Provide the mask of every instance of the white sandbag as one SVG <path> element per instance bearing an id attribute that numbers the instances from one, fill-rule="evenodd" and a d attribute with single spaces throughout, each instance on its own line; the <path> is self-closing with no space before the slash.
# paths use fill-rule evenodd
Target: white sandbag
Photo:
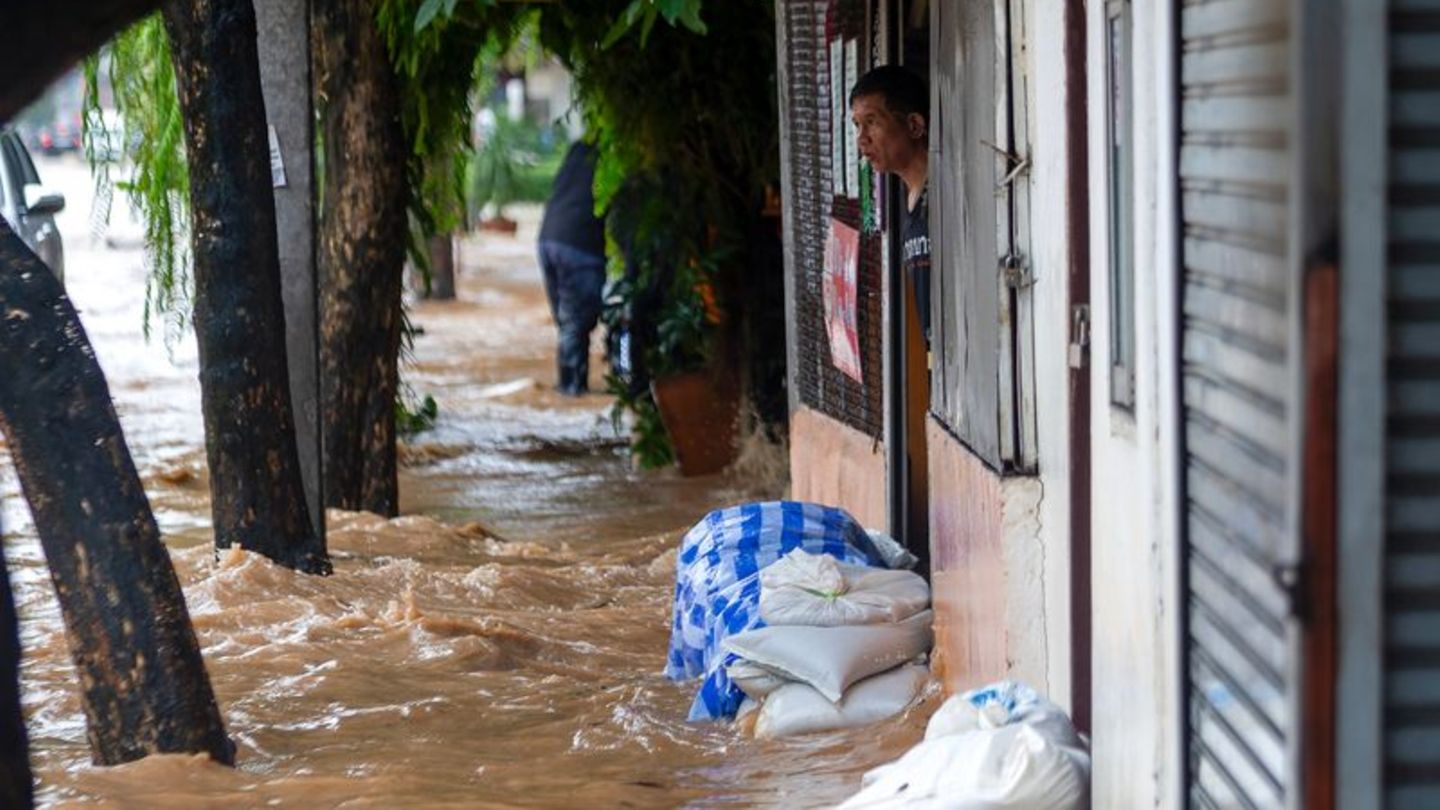
<path id="1" fill-rule="evenodd" d="M 830 555 L 809 553 L 801 549 L 796 549 L 760 572 L 761 590 L 759 605 L 761 617 L 768 625 L 800 625 L 828 627 L 902 621 L 929 607 L 930 589 L 924 578 L 910 571 L 882 569 L 840 562 Z"/>
<path id="2" fill-rule="evenodd" d="M 764 739 L 862 726 L 879 721 L 900 713 L 910 704 L 928 677 L 928 668 L 917 665 L 905 665 L 860 681 L 852 686 L 838 703 L 832 702 L 809 685 L 801 683 L 790 683 L 777 690 L 765 700 L 755 724 L 755 737 Z"/>
<path id="3" fill-rule="evenodd" d="M 1085 810 L 1088 806 L 1088 756 L 1082 751 L 1060 746 L 1029 724 L 1016 724 L 997 729 L 966 732 L 924 741 L 893 763 L 876 770 L 866 787 L 839 807 L 843 810 L 1063 810 Z"/>
<path id="4" fill-rule="evenodd" d="M 932 716 L 927 724 L 925 739 L 978 730 L 989 730 L 1020 723 L 1031 725 L 1059 744 L 1076 748 L 1085 748 L 1068 715 L 1057 705 L 1043 698 L 1034 689 L 1015 681 L 1003 681 L 950 697 Z"/>
<path id="5" fill-rule="evenodd" d="M 865 774 L 862 791 L 839 807 L 845 810 L 1079 810 L 1088 807 L 1090 758 L 1066 713 L 1022 684 L 1004 682 L 950 698 L 932 717 L 926 732 L 926 739 L 896 761 Z"/>
<path id="6" fill-rule="evenodd" d="M 910 661 L 931 648 L 933 611 L 926 610 L 898 623 L 840 627 L 772 626 L 734 635 L 722 641 L 723 649 L 788 679 L 807 683 L 833 702 L 837 702 L 850 685 L 864 678 Z"/>
<path id="7" fill-rule="evenodd" d="M 1003 707 L 993 704 L 987 706 L 984 711 L 990 716 L 982 717 L 982 710 L 960 695 L 953 695 L 944 702 L 928 721 L 924 738 L 928 740 L 943 736 L 1002 726 L 1007 715 Z"/>
<path id="8" fill-rule="evenodd" d="M 727 675 L 732 683 L 744 692 L 747 697 L 754 700 L 762 700 L 780 687 L 793 682 L 777 674 L 766 668 L 743 659 L 737 659 L 726 666 Z"/>

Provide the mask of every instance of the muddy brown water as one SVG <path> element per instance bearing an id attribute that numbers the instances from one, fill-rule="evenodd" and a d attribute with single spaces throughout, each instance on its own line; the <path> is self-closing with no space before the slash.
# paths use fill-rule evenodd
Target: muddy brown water
<path id="1" fill-rule="evenodd" d="M 193 339 L 145 344 L 139 330 L 144 277 L 133 229 L 115 228 L 112 247 L 89 243 L 87 180 L 78 164 L 54 163 L 40 168 L 72 198 L 62 224 L 70 257 L 69 287 L 107 373 L 131 448 L 169 545 L 239 761 L 235 770 L 186 756 L 160 756 L 112 769 L 91 766 L 74 676 L 47 573 L 8 460 L 0 457 L 0 487 L 10 559 L 22 616 L 24 698 L 42 804 L 69 807 L 806 807 L 830 805 L 856 791 L 864 770 L 893 758 L 918 739 L 926 706 L 890 723 L 851 732 L 759 743 L 732 726 L 684 721 L 694 686 L 663 679 L 676 545 L 682 531 L 712 507 L 782 493 L 784 456 L 774 448 L 750 447 L 741 472 L 696 480 L 633 470 L 608 421 L 607 397 L 565 398 L 550 391 L 553 332 L 532 256 L 534 212 L 523 212 L 520 239 L 490 237 L 463 245 L 458 302 L 418 304 L 412 318 L 423 330 L 405 380 L 441 405 L 438 424 L 402 448 L 401 519 L 332 511 L 328 520 L 336 573 L 327 579 L 297 575 L 240 550 L 216 556 L 212 550 Z"/>

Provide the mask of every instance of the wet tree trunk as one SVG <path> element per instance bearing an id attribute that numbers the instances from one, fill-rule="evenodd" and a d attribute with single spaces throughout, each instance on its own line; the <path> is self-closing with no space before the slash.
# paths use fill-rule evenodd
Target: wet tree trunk
<path id="1" fill-rule="evenodd" d="M 234 751 L 223 725 L 176 576 L 122 434 L 105 380 L 77 314 L 58 281 L 8 227 L 0 220 L 0 431 L 4 432 L 48 562 L 79 679 L 93 758 L 97 764 L 117 764 L 160 752 L 205 752 L 221 763 L 232 764 Z"/>
<path id="2" fill-rule="evenodd" d="M 431 279 L 430 288 L 426 297 L 432 300 L 455 300 L 455 251 L 453 235 L 449 233 L 433 235 L 429 241 L 429 254 L 431 270 Z"/>
<path id="3" fill-rule="evenodd" d="M 93 53 L 116 32 L 159 6 L 159 0 L 49 0 L 42 2 L 0 1 L 0 77 L 0 122 L 7 121 L 43 92 L 50 83 L 83 58 Z"/>
<path id="4" fill-rule="evenodd" d="M 33 781 L 28 758 L 28 741 L 21 704 L 20 685 L 20 664 L 21 652 L 16 608 L 3 553 L 0 553 L 0 808 L 29 808 L 33 806 Z"/>
<path id="5" fill-rule="evenodd" d="M 310 522 L 300 469 L 290 394 L 274 203 L 256 40 L 256 23 L 252 0 L 167 0 L 162 9 L 174 59 L 178 96 L 184 119 L 190 178 L 193 268 L 196 294 L 194 306 L 215 541 L 220 549 L 234 545 L 263 554 L 282 565 L 310 573 L 329 573 L 330 565 L 323 543 Z"/>
<path id="6" fill-rule="evenodd" d="M 311 12 L 315 91 L 319 106 L 324 160 L 317 248 L 320 300 L 323 448 L 327 505 L 393 515 L 398 511 L 395 415 L 401 323 L 401 296 L 407 222 L 406 145 L 400 120 L 398 86 L 375 20 L 375 0 L 313 0 Z"/>

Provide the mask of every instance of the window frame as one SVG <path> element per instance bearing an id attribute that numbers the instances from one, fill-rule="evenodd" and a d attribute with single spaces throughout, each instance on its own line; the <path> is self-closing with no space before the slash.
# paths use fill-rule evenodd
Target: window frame
<path id="1" fill-rule="evenodd" d="M 1103 39 L 1104 58 L 1106 125 L 1105 163 L 1108 258 L 1107 275 L 1109 311 L 1109 396 L 1113 407 L 1133 412 L 1135 401 L 1136 326 L 1133 182 L 1134 175 L 1133 106 L 1133 30 L 1130 0 L 1106 0 Z"/>

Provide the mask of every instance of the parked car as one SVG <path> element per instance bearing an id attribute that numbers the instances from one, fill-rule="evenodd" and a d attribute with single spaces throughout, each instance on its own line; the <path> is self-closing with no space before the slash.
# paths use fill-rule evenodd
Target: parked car
<path id="1" fill-rule="evenodd" d="M 37 129 L 34 134 L 34 144 L 44 155 L 57 155 L 62 153 L 79 151 L 82 147 L 82 128 L 78 120 L 72 121 L 58 116 L 54 121 Z"/>
<path id="2" fill-rule="evenodd" d="M 12 130 L 0 131 L 0 213 L 10 226 L 63 283 L 64 279 L 64 257 L 62 239 L 53 217 L 65 207 L 64 197 L 43 187 L 30 155 L 20 138 Z"/>

